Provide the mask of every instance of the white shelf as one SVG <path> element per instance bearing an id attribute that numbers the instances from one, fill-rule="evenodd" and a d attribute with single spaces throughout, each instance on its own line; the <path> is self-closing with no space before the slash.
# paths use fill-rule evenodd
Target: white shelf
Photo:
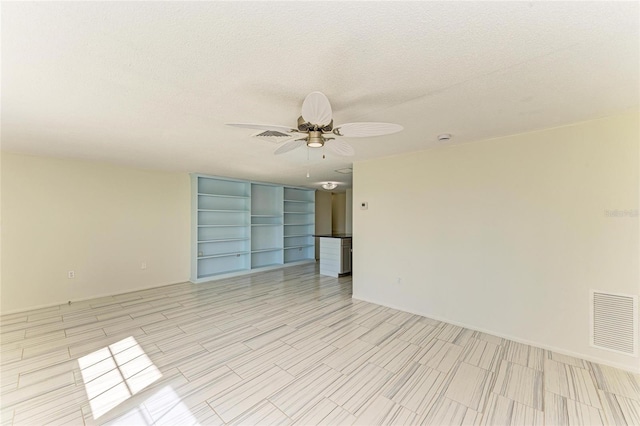
<path id="1" fill-rule="evenodd" d="M 210 255 L 199 256 L 198 259 L 218 258 L 223 257 L 229 257 L 250 254 L 250 252 L 248 251 L 244 251 L 240 252 L 235 252 L 225 253 Z"/>
<path id="2" fill-rule="evenodd" d="M 198 197 L 199 196 L 211 197 L 224 198 L 247 199 L 251 197 L 245 196 L 232 195 L 218 194 L 198 193 Z"/>
<path id="3" fill-rule="evenodd" d="M 283 250 L 283 248 L 281 247 L 278 247 L 274 248 L 269 248 L 261 249 L 251 250 L 251 253 L 271 252 L 276 251 Z"/>
<path id="4" fill-rule="evenodd" d="M 199 208 L 198 211 L 201 212 L 210 212 L 229 213 L 247 213 L 250 211 L 248 210 L 237 210 L 217 209 L 207 209 Z"/>
<path id="5" fill-rule="evenodd" d="M 292 249 L 303 248 L 310 247 L 314 247 L 314 244 L 308 244 L 304 245 L 288 246 L 284 247 L 284 250 Z"/>
<path id="6" fill-rule="evenodd" d="M 205 243 L 227 242 L 240 241 L 247 241 L 250 239 L 248 238 L 219 238 L 221 239 L 217 239 L 201 240 L 197 241 L 198 244 Z"/>
<path id="7" fill-rule="evenodd" d="M 232 224 L 218 224 L 214 225 L 198 225 L 199 228 L 212 227 L 247 227 L 250 225 L 246 224 L 236 224 L 238 225 Z"/>
<path id="8" fill-rule="evenodd" d="M 297 234 L 293 235 L 284 235 L 284 238 L 288 238 L 303 237 L 310 237 L 314 235 L 312 234 Z"/>

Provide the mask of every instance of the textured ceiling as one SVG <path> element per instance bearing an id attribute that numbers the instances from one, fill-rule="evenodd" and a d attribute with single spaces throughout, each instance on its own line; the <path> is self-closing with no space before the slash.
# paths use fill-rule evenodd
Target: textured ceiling
<path id="1" fill-rule="evenodd" d="M 319 181 L 334 180 L 350 185 L 350 176 L 333 172 L 357 161 L 429 148 L 438 145 L 437 134 L 453 133 L 452 145 L 593 119 L 639 107 L 640 60 L 639 2 L 602 2 L 236 2 L 2 2 L 2 150 L 32 154 L 103 161 L 150 169 L 195 172 L 315 187 Z M 277 157 L 272 154 L 277 145 L 250 137 L 251 131 L 225 126 L 226 121 L 295 125 L 305 95 L 316 90 L 324 92 L 333 104 L 335 122 L 386 121 L 404 125 L 404 132 L 376 138 L 349 139 L 356 151 L 355 157 L 341 157 L 315 150 L 300 149 Z"/>

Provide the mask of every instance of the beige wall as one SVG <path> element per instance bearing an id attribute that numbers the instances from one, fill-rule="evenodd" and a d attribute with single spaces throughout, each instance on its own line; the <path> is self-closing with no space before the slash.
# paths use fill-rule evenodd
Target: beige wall
<path id="1" fill-rule="evenodd" d="M 352 221 L 353 213 L 352 215 L 353 201 L 353 189 L 346 189 L 345 212 L 345 233 L 352 234 Z"/>
<path id="2" fill-rule="evenodd" d="M 345 233 L 346 225 L 346 193 L 332 193 L 332 233 Z"/>
<path id="3" fill-rule="evenodd" d="M 315 193 L 315 234 L 330 234 L 332 231 L 332 194 L 318 189 Z M 319 259 L 319 238 L 315 238 L 315 255 L 316 259 Z"/>
<path id="4" fill-rule="evenodd" d="M 1 309 L 6 312 L 131 291 L 138 289 L 185 281 L 189 278 L 190 198 L 189 175 L 146 171 L 95 163 L 2 153 L 1 161 L 2 210 Z M 76 279 L 67 279 L 68 270 L 75 270 Z M 140 269 L 143 262 L 147 264 L 147 269 Z"/>
<path id="5" fill-rule="evenodd" d="M 353 213 L 354 251 L 354 297 L 416 313 L 638 371 L 640 358 L 594 348 L 589 345 L 590 289 L 639 295 L 639 221 L 637 216 L 607 217 L 606 210 L 637 210 L 639 206 L 639 115 L 634 113 L 544 131 L 455 146 L 442 147 L 395 157 L 355 163 L 354 168 Z M 367 211 L 356 206 L 363 201 L 370 203 Z"/>

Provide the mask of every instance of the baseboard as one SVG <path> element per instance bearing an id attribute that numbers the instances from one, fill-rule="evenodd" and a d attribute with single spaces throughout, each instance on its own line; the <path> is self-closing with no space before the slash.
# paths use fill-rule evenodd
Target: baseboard
<path id="1" fill-rule="evenodd" d="M 532 341 L 515 336 L 505 334 L 486 329 L 437 316 L 429 315 L 428 318 L 480 332 L 488 334 L 520 343 L 559 353 L 560 354 L 570 356 L 592 362 L 612 367 L 631 372 L 631 373 L 640 374 L 640 365 L 635 369 L 631 368 L 627 365 L 614 362 L 596 357 L 590 356 L 543 344 L 539 342 Z M 406 312 L 417 315 L 427 317 L 422 313 L 418 312 L 391 304 L 360 297 L 354 294 L 352 297 L 353 299 L 375 304 Z"/>
<path id="2" fill-rule="evenodd" d="M 125 292 L 103 293 L 84 298 L 72 299 L 70 300 L 71 304 L 99 298 L 117 296 L 130 293 L 174 285 L 189 282 L 196 284 L 218 280 L 220 279 L 252 274 L 293 266 L 309 263 L 315 263 L 315 260 L 301 260 L 303 261 L 292 262 L 285 264 L 271 266 L 239 273 L 227 274 L 223 274 L 200 281 L 195 282 L 187 280 L 172 283 L 151 285 L 130 290 Z M 9 315 L 48 308 L 58 306 L 69 304 L 69 300 L 65 301 L 62 301 L 48 304 L 38 305 L 31 307 L 0 312 L 0 315 Z"/>
<path id="3" fill-rule="evenodd" d="M 188 282 L 188 280 L 172 283 L 151 285 L 149 286 L 141 287 L 124 292 L 104 293 L 87 297 L 68 300 L 54 303 L 39 305 L 32 307 L 22 309 L 18 309 L 0 312 L 0 315 L 9 315 L 44 309 L 57 306 L 66 305 L 70 303 L 77 303 L 99 298 L 117 296 L 156 288 L 165 287 Z"/>

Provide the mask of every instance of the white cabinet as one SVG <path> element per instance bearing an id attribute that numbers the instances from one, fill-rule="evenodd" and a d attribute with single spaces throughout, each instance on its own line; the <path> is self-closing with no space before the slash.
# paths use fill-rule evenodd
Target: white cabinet
<path id="1" fill-rule="evenodd" d="M 352 238 L 320 237 L 320 274 L 335 277 L 351 273 L 351 256 Z"/>
<path id="2" fill-rule="evenodd" d="M 299 261 L 314 261 L 314 241 L 313 237 L 315 212 L 315 191 L 302 188 L 284 187 L 280 185 L 237 180 L 196 174 L 192 174 L 192 253 L 191 282 L 202 282 L 219 277 L 251 272 L 260 268 L 277 267 Z"/>

